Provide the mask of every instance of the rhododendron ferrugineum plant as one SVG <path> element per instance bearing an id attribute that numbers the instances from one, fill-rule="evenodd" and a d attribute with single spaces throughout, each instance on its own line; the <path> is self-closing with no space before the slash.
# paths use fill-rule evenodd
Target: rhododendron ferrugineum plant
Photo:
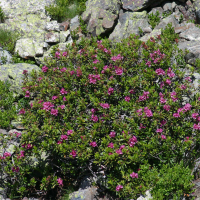
<path id="1" fill-rule="evenodd" d="M 7 175 L 7 183 L 11 184 L 14 176 L 16 181 L 11 191 L 16 194 L 28 193 L 39 190 L 45 194 L 51 191 L 61 191 L 69 186 L 72 182 L 78 184 L 84 174 L 98 175 L 99 171 L 104 170 L 106 183 L 103 187 L 121 197 L 126 198 L 135 198 L 142 193 L 153 187 L 156 181 L 149 181 L 160 178 L 152 176 L 146 177 L 146 169 L 151 170 L 154 165 L 158 171 L 169 162 L 171 166 L 184 160 L 186 166 L 190 166 L 194 160 L 198 149 L 199 141 L 200 122 L 198 117 L 200 102 L 197 94 L 187 102 L 183 102 L 183 96 L 191 94 L 190 89 L 190 79 L 185 77 L 178 66 L 186 66 L 182 52 L 178 50 L 174 42 L 177 36 L 172 34 L 171 39 L 165 39 L 171 29 L 168 26 L 159 38 L 145 43 L 140 41 L 137 36 L 132 35 L 121 43 L 113 46 L 109 40 L 82 40 L 79 45 L 73 45 L 66 50 L 64 55 L 57 51 L 53 52 L 57 62 L 48 66 L 43 66 L 40 74 L 33 72 L 31 81 L 24 72 L 24 95 L 32 101 L 31 106 L 21 109 L 19 113 L 23 119 L 23 123 L 26 129 L 24 134 L 18 137 L 20 144 L 12 155 L 6 154 L 0 159 L 2 171 Z M 177 50 L 179 53 L 176 58 L 176 65 L 171 64 L 171 58 Z M 191 191 L 189 182 L 186 187 L 180 189 L 187 193 Z M 34 165 L 31 156 L 35 157 L 38 161 Z M 42 171 L 38 172 L 39 167 Z M 41 158 L 44 153 L 45 157 Z"/>

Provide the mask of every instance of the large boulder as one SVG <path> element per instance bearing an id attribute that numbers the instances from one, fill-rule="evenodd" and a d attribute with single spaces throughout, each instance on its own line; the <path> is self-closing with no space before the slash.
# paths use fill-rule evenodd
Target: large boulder
<path id="1" fill-rule="evenodd" d="M 136 0 L 138 1 L 134 0 L 121 0 L 122 2 L 122 7 L 123 9 L 136 12 L 142 10 L 151 6 L 155 6 L 159 4 L 165 0 L 158 0 L 160 1 L 154 0 Z"/>
<path id="2" fill-rule="evenodd" d="M 0 47 L 0 65 L 4 64 L 5 62 L 7 64 L 11 62 L 12 58 L 12 55 L 6 50 L 2 50 L 4 49 Z"/>
<path id="3" fill-rule="evenodd" d="M 115 40 L 116 42 L 120 42 L 121 40 L 122 39 L 127 38 L 131 34 L 136 33 L 134 34 L 139 34 L 139 27 L 144 31 L 145 28 L 149 26 L 150 26 L 147 19 L 147 12 L 145 11 L 141 12 L 130 12 L 120 13 L 117 25 L 109 37 L 110 40 Z"/>
<path id="4" fill-rule="evenodd" d="M 94 36 L 98 36 L 99 35 L 104 34 L 111 31 L 114 27 L 117 20 L 120 9 L 120 0 L 103 0 L 99 1 L 89 0 L 88 1 L 86 5 L 86 11 L 82 14 L 82 18 L 85 22 L 87 24 L 87 28 L 88 32 Z"/>
<path id="5" fill-rule="evenodd" d="M 8 64 L 0 65 L 0 80 L 3 81 L 9 81 L 11 84 L 10 91 L 12 91 L 17 95 L 23 94 L 22 91 L 22 87 L 21 89 L 23 82 L 23 71 L 26 70 L 27 70 L 30 75 L 30 73 L 33 69 L 34 70 L 37 72 L 41 71 L 41 69 L 36 65 L 29 64 L 23 63 L 19 63 L 15 64 Z"/>

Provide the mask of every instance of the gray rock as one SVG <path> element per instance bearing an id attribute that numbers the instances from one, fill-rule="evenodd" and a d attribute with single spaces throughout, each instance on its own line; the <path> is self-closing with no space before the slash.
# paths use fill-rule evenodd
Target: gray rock
<path id="1" fill-rule="evenodd" d="M 153 14 L 155 15 L 158 10 L 159 13 L 159 17 L 161 17 L 163 12 L 164 12 L 163 8 L 161 7 L 155 7 L 154 9 L 153 7 L 149 13 L 150 14 L 154 13 Z"/>
<path id="2" fill-rule="evenodd" d="M 200 0 L 196 0 L 195 2 L 194 0 L 194 4 L 196 12 L 196 17 L 197 23 L 200 23 Z"/>
<path id="3" fill-rule="evenodd" d="M 167 17 L 162 20 L 161 21 L 154 29 L 156 30 L 157 29 L 163 29 L 168 25 L 166 24 L 172 23 L 172 27 L 178 27 L 179 25 L 178 21 L 175 19 L 173 15 L 171 15 Z"/>
<path id="4" fill-rule="evenodd" d="M 121 0 L 122 2 L 122 8 L 125 10 L 133 11 L 135 12 L 143 10 L 146 8 L 151 6 L 154 7 L 164 1 L 165 0 L 156 1 L 158 0 L 141 0 L 137 1 L 133 0 Z"/>
<path id="5" fill-rule="evenodd" d="M 95 187 L 91 187 L 83 190 L 82 189 L 78 190 L 80 191 L 74 192 L 73 193 L 69 195 L 69 200 L 93 200 L 96 193 L 97 188 Z"/>
<path id="6" fill-rule="evenodd" d="M 96 36 L 107 33 L 108 32 L 113 29 L 115 24 L 117 21 L 118 16 L 120 8 L 120 1 L 118 0 L 104 0 L 98 1 L 88 0 L 86 10 L 82 15 L 83 22 L 84 21 L 87 25 L 87 31 L 94 36 Z"/>
<path id="7" fill-rule="evenodd" d="M 76 17 L 75 15 L 75 17 L 71 19 L 70 24 L 70 30 L 73 31 L 77 29 L 80 25 L 79 18 L 78 14 Z"/>
<path id="8" fill-rule="evenodd" d="M 0 71 L 1 71 L 0 75 L 0 79 L 1 81 L 5 81 L 8 80 L 11 84 L 10 90 L 17 94 L 22 94 L 22 88 L 21 88 L 23 81 L 23 74 L 22 74 L 24 70 L 27 70 L 30 75 L 30 73 L 33 69 L 34 70 L 37 72 L 41 71 L 41 69 L 36 65 L 29 64 L 23 63 L 18 63 L 16 64 L 10 64 L 0 65 Z"/>
<path id="9" fill-rule="evenodd" d="M 164 12 L 165 11 L 166 12 L 167 11 L 171 11 L 172 13 L 173 9 L 172 6 L 172 2 L 168 1 L 167 1 L 162 4 Z"/>
<path id="10" fill-rule="evenodd" d="M 191 27 L 193 28 L 190 28 L 183 32 L 179 34 L 179 37 L 186 40 L 190 41 L 197 40 L 195 41 L 199 40 L 198 41 L 200 40 L 200 36 L 199 31 L 200 33 L 200 28 L 196 27 Z"/>
<path id="11" fill-rule="evenodd" d="M 139 34 L 139 27 L 144 31 L 146 28 L 150 26 L 147 20 L 147 12 L 145 11 L 141 12 L 132 12 L 134 13 L 129 12 L 123 13 L 119 15 L 119 17 L 118 24 L 110 35 L 109 38 L 111 40 L 115 40 L 116 42 L 120 42 L 122 38 L 123 39 L 126 38 L 131 34 L 136 33 L 134 34 Z"/>
<path id="12" fill-rule="evenodd" d="M 0 47 L 0 65 L 5 64 L 11 63 L 12 57 L 12 55 L 7 51 L 2 49 L 4 48 Z M 3 61 L 4 59 L 4 63 Z"/>
<path id="13" fill-rule="evenodd" d="M 58 27 L 60 27 L 57 21 L 53 20 L 54 21 L 47 22 L 45 28 L 45 30 L 50 31 L 55 31 L 60 32 L 60 28 Z"/>

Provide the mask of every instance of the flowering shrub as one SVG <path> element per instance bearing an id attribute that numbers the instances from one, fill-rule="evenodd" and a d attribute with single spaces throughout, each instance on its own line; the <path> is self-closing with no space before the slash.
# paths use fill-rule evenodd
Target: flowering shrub
<path id="1" fill-rule="evenodd" d="M 10 89 L 10 84 L 7 80 L 6 82 L 0 81 L 0 128 L 12 128 L 11 121 L 17 117 L 17 111 L 15 106 L 14 103 L 16 99 L 13 96 L 13 92 L 10 92 L 9 87 Z"/>
<path id="2" fill-rule="evenodd" d="M 174 168 L 181 160 L 185 161 L 182 167 L 183 172 L 188 172 L 187 165 L 191 168 L 199 150 L 199 107 L 200 103 L 198 94 L 185 103 L 183 96 L 190 96 L 190 78 L 185 79 L 184 73 L 179 70 L 186 67 L 183 51 L 178 50 L 175 40 L 177 36 L 169 25 L 157 39 L 151 38 L 147 43 L 139 41 L 137 36 L 132 35 L 118 44 L 113 44 L 108 39 L 97 41 L 96 37 L 89 40 L 82 40 L 78 45 L 74 44 L 66 50 L 65 55 L 58 51 L 54 60 L 50 66 L 43 66 L 40 74 L 32 73 L 32 81 L 28 80 L 27 73 L 24 73 L 24 94 L 28 100 L 33 100 L 29 107 L 24 108 L 19 111 L 26 129 L 25 133 L 18 137 L 20 145 L 15 147 L 15 151 L 12 155 L 6 154 L 6 138 L 4 138 L 4 156 L 0 159 L 1 173 L 5 175 L 0 182 L 5 186 L 9 186 L 8 195 L 38 194 L 47 196 L 53 194 L 61 194 L 62 189 L 67 188 L 73 183 L 77 184 L 86 173 L 97 174 L 103 170 L 107 181 L 101 187 L 122 198 L 135 198 L 148 189 L 153 187 L 157 188 L 156 181 L 150 181 L 167 165 Z M 191 186 L 192 175 L 186 183 L 188 187 L 181 187 L 178 191 L 187 193 L 191 192 Z M 178 53 L 175 57 L 176 64 L 172 64 L 172 57 Z M 163 199 L 169 193 L 163 193 Z M 146 177 L 148 170 L 151 175 Z M 156 170 L 151 170 L 154 165 Z"/>

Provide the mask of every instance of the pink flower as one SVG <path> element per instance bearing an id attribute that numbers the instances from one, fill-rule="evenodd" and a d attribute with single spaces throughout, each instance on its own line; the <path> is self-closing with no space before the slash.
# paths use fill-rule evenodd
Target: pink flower
<path id="1" fill-rule="evenodd" d="M 110 87 L 108 90 L 108 94 L 111 95 L 114 91 L 114 89 Z"/>
<path id="2" fill-rule="evenodd" d="M 58 114 L 58 110 L 56 109 L 51 109 L 51 114 L 55 116 L 59 115 Z"/>
<path id="3" fill-rule="evenodd" d="M 175 113 L 172 115 L 176 118 L 180 117 L 179 113 Z"/>
<path id="4" fill-rule="evenodd" d="M 43 66 L 42 69 L 43 72 L 47 72 L 48 68 L 49 67 Z"/>
<path id="5" fill-rule="evenodd" d="M 41 109 L 48 111 L 49 110 L 53 107 L 55 107 L 53 106 L 55 105 L 50 102 L 44 102 L 43 104 L 43 108 Z"/>
<path id="6" fill-rule="evenodd" d="M 114 79 L 113 76 L 110 76 L 109 80 L 113 80 Z"/>
<path id="7" fill-rule="evenodd" d="M 63 52 L 62 56 L 65 56 L 66 57 L 68 53 L 67 52 Z"/>
<path id="8" fill-rule="evenodd" d="M 94 64 L 101 62 L 100 61 L 96 59 L 96 60 L 93 61 Z"/>
<path id="9" fill-rule="evenodd" d="M 191 82 L 192 82 L 191 78 L 190 77 L 186 77 L 185 80 Z"/>
<path id="10" fill-rule="evenodd" d="M 163 108 L 167 111 L 169 111 L 171 106 L 167 105 L 164 105 Z"/>
<path id="11" fill-rule="evenodd" d="M 61 135 L 61 140 L 63 141 L 64 140 L 68 140 L 68 136 L 66 135 Z"/>
<path id="12" fill-rule="evenodd" d="M 23 73 L 21 74 L 27 74 L 29 72 L 27 70 L 23 70 Z"/>
<path id="13" fill-rule="evenodd" d="M 122 149 L 118 149 L 117 151 L 116 149 L 116 153 L 120 155 L 122 155 L 124 153 L 120 150 Z"/>
<path id="14" fill-rule="evenodd" d="M 171 97 L 176 96 L 176 92 L 174 91 L 170 93 L 170 95 Z"/>
<path id="15" fill-rule="evenodd" d="M 64 88 L 63 87 L 60 91 L 61 94 L 64 95 L 62 94 L 67 94 L 67 90 L 66 92 Z"/>
<path id="16" fill-rule="evenodd" d="M 165 95 L 160 92 L 159 94 L 160 98 L 163 98 L 164 96 Z"/>
<path id="17" fill-rule="evenodd" d="M 136 111 L 138 114 L 138 116 L 141 116 L 142 114 L 142 109 L 140 109 Z"/>
<path id="18" fill-rule="evenodd" d="M 145 101 L 146 100 L 146 96 L 139 96 L 139 101 Z"/>
<path id="19" fill-rule="evenodd" d="M 178 114 L 182 112 L 183 111 L 184 111 L 183 108 L 179 108 L 177 111 Z M 183 113 L 184 113 L 185 112 L 183 112 Z"/>
<path id="20" fill-rule="evenodd" d="M 100 103 L 100 106 L 105 109 L 109 108 L 111 106 L 107 103 Z"/>
<path id="21" fill-rule="evenodd" d="M 168 121 L 165 120 L 161 121 L 161 126 L 165 125 L 167 122 Z"/>
<path id="22" fill-rule="evenodd" d="M 191 110 L 191 106 L 192 107 L 188 102 L 183 108 L 186 112 L 187 111 Z"/>
<path id="23" fill-rule="evenodd" d="M 165 75 L 165 71 L 163 69 L 159 68 L 158 70 L 157 68 L 155 72 L 158 74 L 156 75 Z"/>
<path id="24" fill-rule="evenodd" d="M 166 139 L 166 136 L 165 135 L 161 135 L 162 140 L 163 139 Z"/>
<path id="25" fill-rule="evenodd" d="M 160 99 L 160 103 L 166 103 L 167 100 L 161 97 Z"/>
<path id="26" fill-rule="evenodd" d="M 55 68 L 54 66 L 53 71 L 59 70 L 59 67 L 57 67 Z"/>
<path id="27" fill-rule="evenodd" d="M 122 75 L 123 71 L 123 69 L 117 68 L 115 71 L 116 75 Z"/>
<path id="28" fill-rule="evenodd" d="M 121 150 L 125 148 L 125 145 L 121 145 L 120 147 L 120 151 Z"/>
<path id="29" fill-rule="evenodd" d="M 57 96 L 53 96 L 52 99 L 53 100 L 57 99 L 58 97 Z"/>
<path id="30" fill-rule="evenodd" d="M 118 185 L 117 184 L 116 191 L 119 191 L 124 188 L 123 187 L 122 185 Z"/>
<path id="31" fill-rule="evenodd" d="M 175 102 L 179 99 L 173 96 L 171 97 L 174 103 Z"/>
<path id="32" fill-rule="evenodd" d="M 63 180 L 60 178 L 58 178 L 57 181 L 60 186 L 63 186 Z"/>
<path id="33" fill-rule="evenodd" d="M 19 172 L 19 167 L 12 167 L 12 171 L 15 172 Z"/>
<path id="34" fill-rule="evenodd" d="M 110 152 L 109 151 L 109 155 L 112 155 L 114 153 Z"/>
<path id="35" fill-rule="evenodd" d="M 163 131 L 163 129 L 157 129 L 156 132 L 158 133 L 162 133 Z"/>
<path id="36" fill-rule="evenodd" d="M 142 126 L 144 125 L 140 123 L 140 125 L 139 129 L 146 128 L 146 126 Z"/>
<path id="37" fill-rule="evenodd" d="M 195 130 L 200 130 L 200 124 L 198 123 L 199 124 L 194 124 L 193 127 Z"/>
<path id="38" fill-rule="evenodd" d="M 103 70 L 109 69 L 108 68 L 107 64 L 106 66 L 103 67 Z"/>
<path id="39" fill-rule="evenodd" d="M 119 54 L 116 56 L 111 57 L 111 60 L 115 61 L 120 60 L 124 59 L 122 58 L 124 57 Z"/>
<path id="40" fill-rule="evenodd" d="M 73 130 L 68 130 L 67 133 L 67 135 L 71 135 L 73 132 Z"/>
<path id="41" fill-rule="evenodd" d="M 62 109 L 66 108 L 65 107 L 65 105 L 59 105 L 61 106 L 57 106 L 60 107 Z"/>
<path id="42" fill-rule="evenodd" d="M 55 54 L 55 57 L 59 59 L 60 57 L 60 52 L 57 51 Z"/>
<path id="43" fill-rule="evenodd" d="M 57 144 L 62 144 L 62 141 L 58 141 Z"/>
<path id="44" fill-rule="evenodd" d="M 172 78 L 176 75 L 172 72 L 171 73 L 167 73 L 167 75 L 171 78 Z"/>
<path id="45" fill-rule="evenodd" d="M 22 133 L 17 132 L 13 132 L 15 133 L 17 138 L 22 135 L 20 134 Z"/>
<path id="46" fill-rule="evenodd" d="M 163 88 L 164 86 L 164 82 L 161 82 L 160 84 L 160 88 Z"/>
<path id="47" fill-rule="evenodd" d="M 26 91 L 26 93 L 25 97 L 30 97 L 30 92 L 28 91 Z"/>
<path id="48" fill-rule="evenodd" d="M 67 101 L 66 97 L 63 97 L 63 101 Z"/>
<path id="49" fill-rule="evenodd" d="M 108 145 L 109 146 L 107 147 L 114 148 L 114 144 L 113 143 L 109 143 Z"/>
<path id="50" fill-rule="evenodd" d="M 110 132 L 109 136 L 111 137 L 109 138 L 114 138 L 116 134 L 115 132 Z"/>
<path id="51" fill-rule="evenodd" d="M 168 79 L 164 82 L 169 85 L 171 84 L 171 80 Z"/>
<path id="52" fill-rule="evenodd" d="M 76 72 L 73 71 L 69 71 L 70 75 L 72 75 Z"/>
<path id="53" fill-rule="evenodd" d="M 183 141 L 187 142 L 189 139 L 189 137 L 186 137 L 186 140 Z"/>
<path id="54" fill-rule="evenodd" d="M 95 108 L 92 108 L 91 111 L 93 114 L 97 111 L 99 110 Z"/>
<path id="55" fill-rule="evenodd" d="M 134 172 L 129 175 L 133 178 L 138 178 L 138 173 L 134 173 Z"/>
<path id="56" fill-rule="evenodd" d="M 129 92 L 130 94 L 134 94 L 135 93 L 133 89 L 132 88 Z"/>
<path id="57" fill-rule="evenodd" d="M 27 149 L 28 150 L 33 148 L 33 145 L 31 144 L 27 144 L 26 150 Z"/>
<path id="58" fill-rule="evenodd" d="M 23 107 L 19 112 L 19 114 L 25 114 L 25 109 Z"/>
<path id="59" fill-rule="evenodd" d="M 97 115 L 93 115 L 92 113 L 91 119 L 92 121 L 97 122 L 98 120 L 98 116 Z"/>
<path id="60" fill-rule="evenodd" d="M 129 102 L 130 100 L 130 96 L 126 96 L 125 99 L 125 101 Z"/>
<path id="61" fill-rule="evenodd" d="M 130 141 L 128 142 L 130 147 L 132 147 L 137 143 L 137 139 L 136 136 L 134 136 L 128 140 Z"/>
<path id="62" fill-rule="evenodd" d="M 148 117 L 152 117 L 153 116 L 152 111 L 148 109 L 149 110 L 145 111 L 146 116 Z"/>
<path id="63" fill-rule="evenodd" d="M 93 142 L 90 143 L 90 146 L 95 147 L 97 147 L 97 143 L 93 141 Z"/>
<path id="64" fill-rule="evenodd" d="M 26 152 L 24 151 L 20 151 L 20 154 L 17 158 L 25 157 L 24 153 Z"/>
<path id="65" fill-rule="evenodd" d="M 65 68 L 60 69 L 61 72 L 64 72 L 68 69 L 64 67 Z"/>
<path id="66" fill-rule="evenodd" d="M 73 156 L 71 157 L 75 158 L 77 155 L 75 150 L 71 150 L 73 151 L 69 154 Z"/>
<path id="67" fill-rule="evenodd" d="M 181 90 L 185 90 L 186 88 L 186 86 L 184 85 L 182 85 L 180 86 Z"/>
<path id="68" fill-rule="evenodd" d="M 192 116 L 193 119 L 197 119 L 198 113 L 193 113 Z"/>
<path id="69" fill-rule="evenodd" d="M 151 61 L 147 61 L 146 66 L 147 64 L 149 68 L 151 65 Z"/>
<path id="70" fill-rule="evenodd" d="M 10 157 L 12 155 L 8 152 L 6 152 L 2 155 L 5 157 Z"/>

